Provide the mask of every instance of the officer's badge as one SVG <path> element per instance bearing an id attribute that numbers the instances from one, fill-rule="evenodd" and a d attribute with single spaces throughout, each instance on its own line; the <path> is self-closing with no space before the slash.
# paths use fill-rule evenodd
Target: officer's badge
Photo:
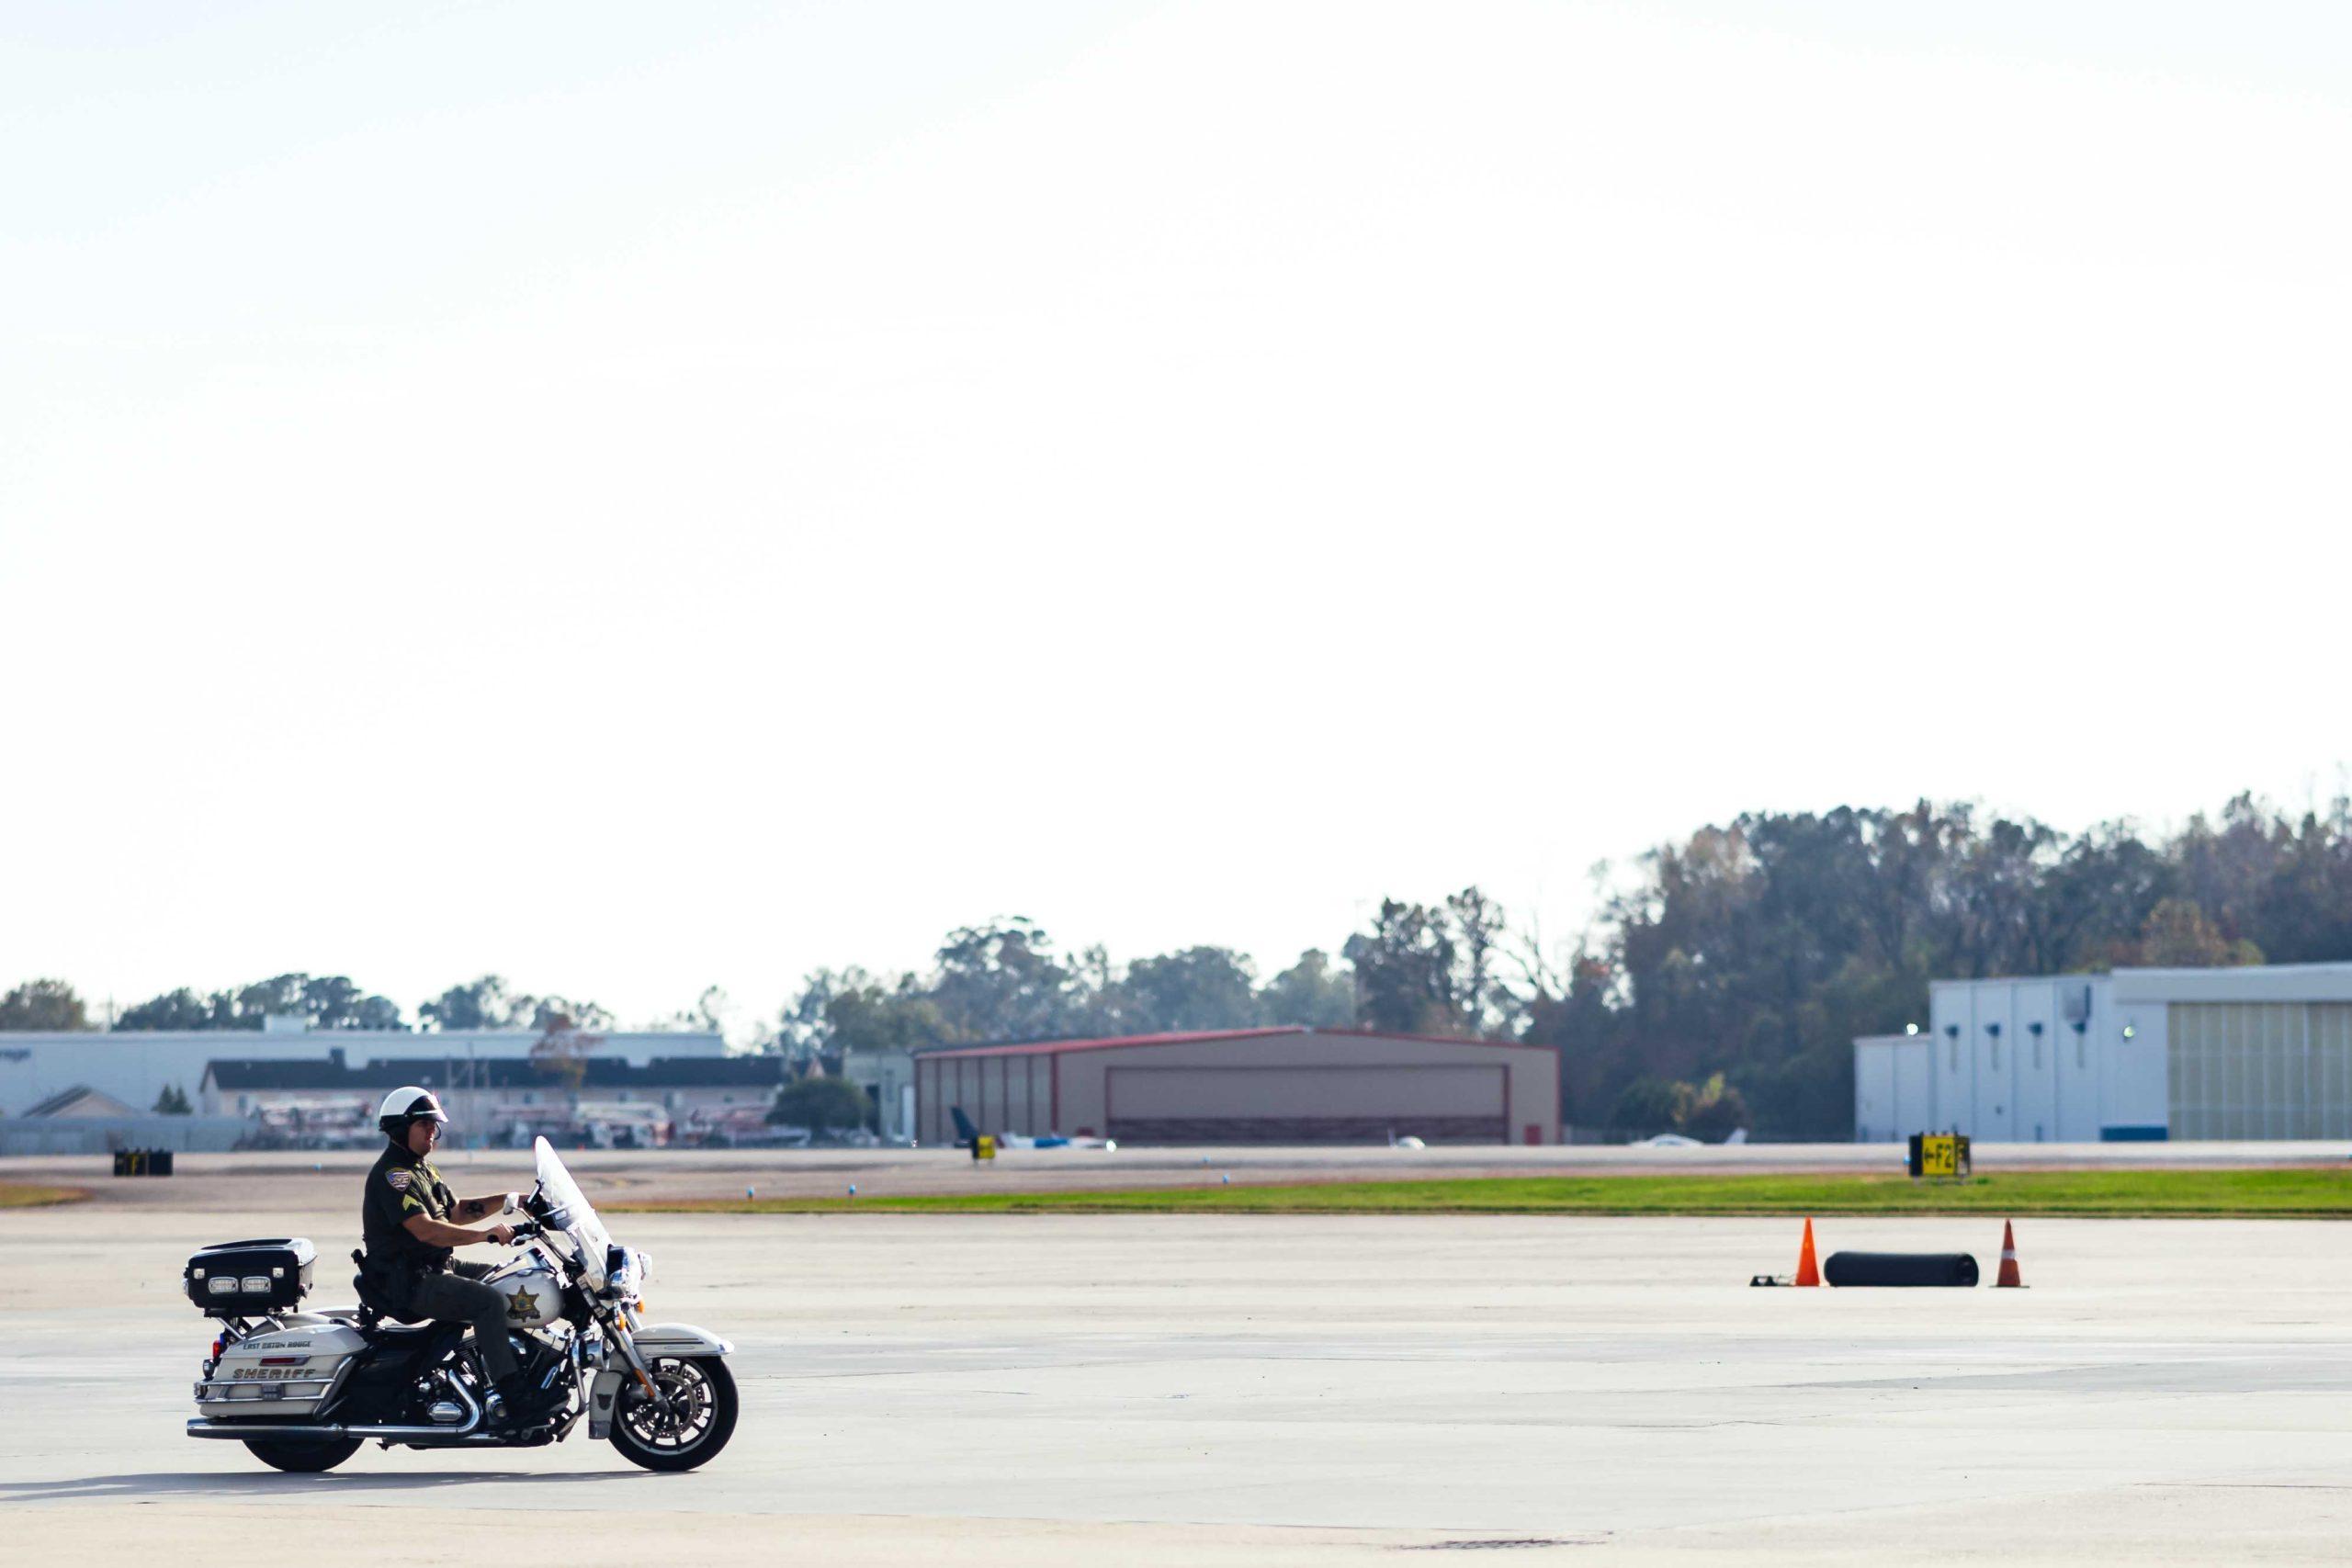
<path id="1" fill-rule="evenodd" d="M 395 1191 L 403 1191 L 410 1186 L 411 1173 L 403 1169 L 394 1169 L 388 1172 L 387 1179 Z"/>

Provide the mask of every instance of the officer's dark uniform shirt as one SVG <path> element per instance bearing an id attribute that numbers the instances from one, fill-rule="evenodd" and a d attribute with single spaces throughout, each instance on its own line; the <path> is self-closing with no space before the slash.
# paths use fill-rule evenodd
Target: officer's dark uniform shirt
<path id="1" fill-rule="evenodd" d="M 390 1143 L 368 1175 L 363 1200 L 363 1242 L 368 1263 L 374 1268 L 401 1273 L 439 1270 L 449 1263 L 451 1249 L 425 1245 L 404 1228 L 407 1219 L 421 1214 L 447 1223 L 455 1206 L 454 1198 L 430 1162 Z"/>

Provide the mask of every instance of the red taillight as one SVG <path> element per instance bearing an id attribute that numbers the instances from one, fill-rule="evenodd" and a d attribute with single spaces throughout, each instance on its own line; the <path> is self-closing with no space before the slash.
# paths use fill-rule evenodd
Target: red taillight
<path id="1" fill-rule="evenodd" d="M 216 1360 L 222 1355 L 225 1346 L 224 1340 L 217 1337 L 210 1346 L 210 1357 Z"/>

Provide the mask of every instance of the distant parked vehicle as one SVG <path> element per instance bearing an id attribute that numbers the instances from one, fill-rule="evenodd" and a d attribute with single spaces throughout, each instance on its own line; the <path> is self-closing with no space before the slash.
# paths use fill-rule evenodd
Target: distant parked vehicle
<path id="1" fill-rule="evenodd" d="M 672 1140 L 673 1147 L 748 1148 L 803 1146 L 808 1139 L 808 1129 L 786 1124 L 768 1122 L 765 1105 L 693 1108 L 679 1114 Z"/>
<path id="2" fill-rule="evenodd" d="M 695 1146 L 717 1148 L 808 1148 L 812 1142 L 808 1129 L 784 1125 L 775 1125 L 736 1130 L 716 1129 L 695 1140 Z"/>

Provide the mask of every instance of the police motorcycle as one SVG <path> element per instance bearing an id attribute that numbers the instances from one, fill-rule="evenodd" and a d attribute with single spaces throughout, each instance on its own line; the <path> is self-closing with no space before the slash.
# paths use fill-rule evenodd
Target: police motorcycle
<path id="1" fill-rule="evenodd" d="M 535 1447 L 563 1439 L 585 1416 L 591 1439 L 608 1439 L 626 1459 L 650 1471 L 688 1471 L 712 1459 L 728 1444 L 739 1415 L 738 1389 L 724 1359 L 733 1346 L 695 1326 L 644 1322 L 639 1297 L 650 1266 L 644 1252 L 615 1245 L 549 1144 L 535 1140 L 536 1187 L 519 1206 L 528 1219 L 512 1227 L 522 1254 L 484 1279 L 506 1298 L 508 1330 L 526 1380 L 546 1414 L 512 1431 L 491 1420 L 492 1387 L 463 1324 L 398 1325 L 359 1276 L 360 1306 L 305 1312 L 316 1252 L 305 1237 L 238 1241 L 207 1247 L 191 1258 L 183 1277 L 191 1301 L 220 1326 L 193 1393 L 200 1416 L 187 1424 L 190 1437 L 243 1441 L 264 1463 L 294 1473 L 331 1471 L 369 1440 L 419 1449 Z"/>

